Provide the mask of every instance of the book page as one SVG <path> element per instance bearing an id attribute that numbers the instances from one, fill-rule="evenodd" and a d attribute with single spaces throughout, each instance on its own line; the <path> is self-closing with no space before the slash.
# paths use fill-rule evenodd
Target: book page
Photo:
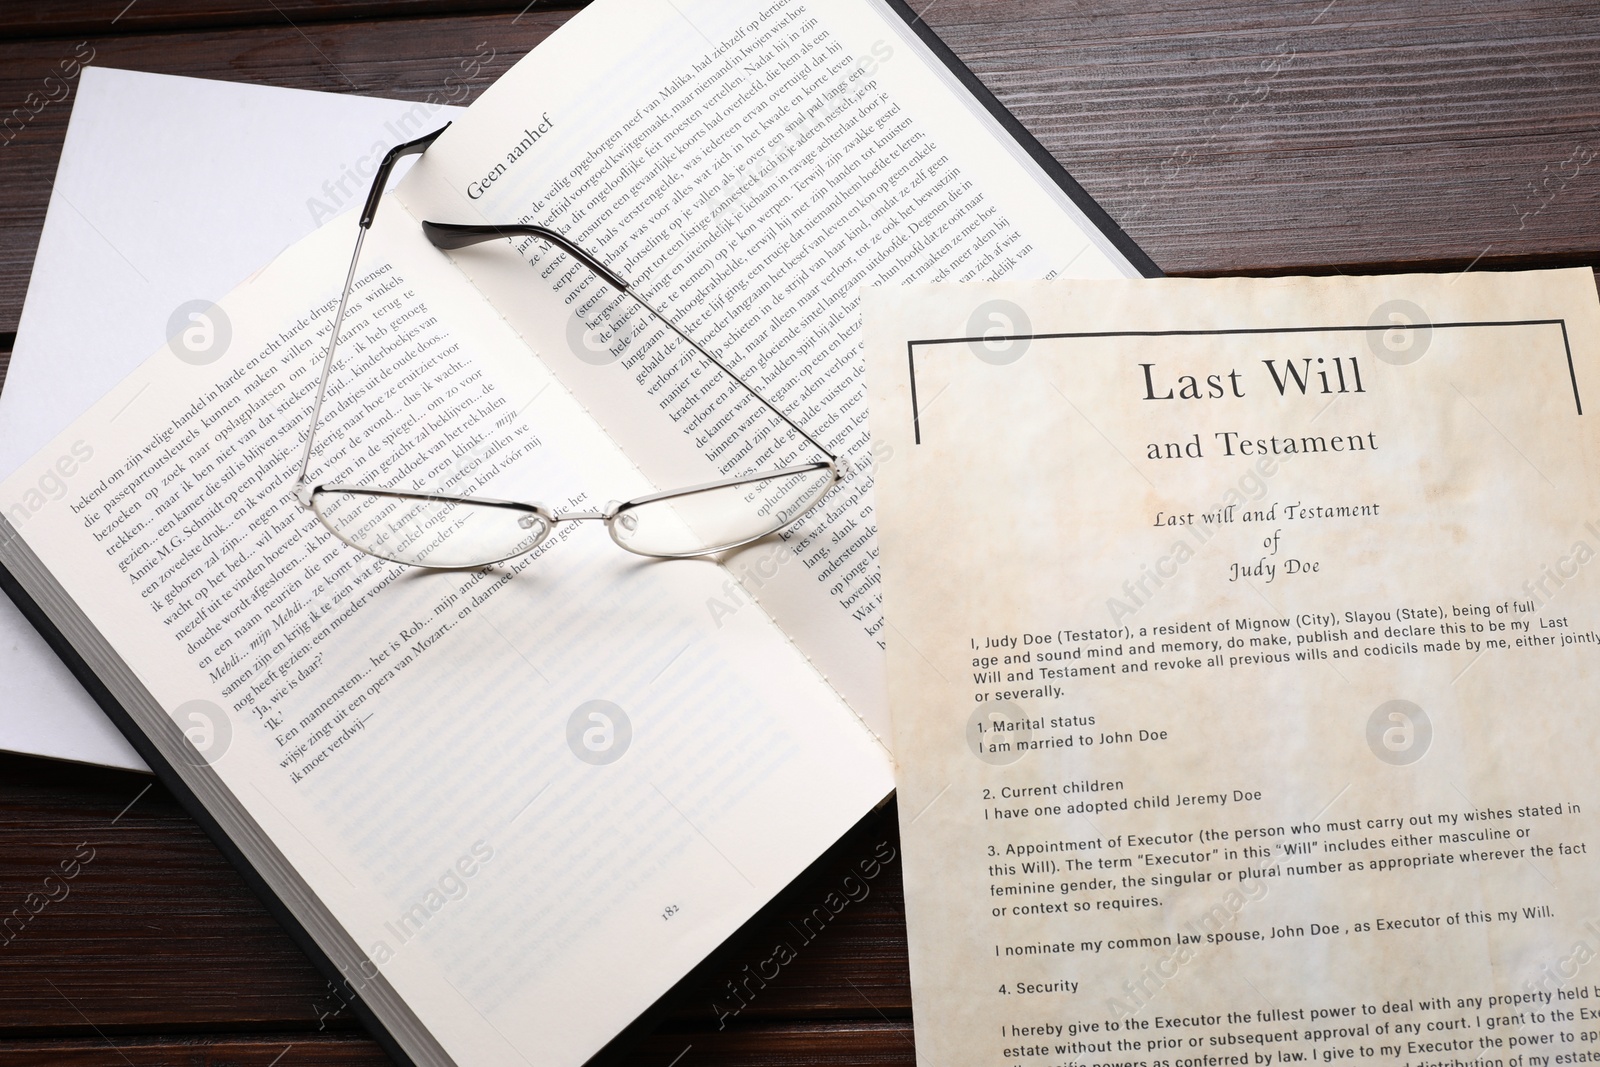
<path id="1" fill-rule="evenodd" d="M 1133 272 L 1098 232 L 1064 206 L 1065 199 L 888 9 L 855 0 L 780 0 L 774 3 L 638 0 L 581 13 L 504 76 L 421 159 L 398 193 L 419 217 L 455 223 L 533 223 L 557 229 L 608 265 L 658 311 L 844 461 L 849 477 L 811 516 L 780 538 L 729 555 L 735 581 L 698 608 L 715 625 L 759 599 L 875 731 L 888 737 L 871 478 L 890 453 L 872 449 L 866 426 L 856 291 L 873 283 L 1049 276 L 1114 277 Z M 524 238 L 458 250 L 452 257 L 656 484 L 668 489 L 818 458 L 801 437 L 661 324 L 560 251 Z M 988 309 L 977 313 L 973 330 L 1007 332 L 1019 325 Z"/>
<path id="2" fill-rule="evenodd" d="M 865 307 L 874 437 L 898 450 L 878 486 L 918 1059 L 922 1064 L 1543 1064 L 1588 1062 L 1600 1055 L 1594 1017 L 1600 790 L 1596 772 L 1600 629 L 1600 438 L 1592 409 L 1600 392 L 1600 305 L 1590 270 L 1450 276 L 1012 284 L 872 290 Z M 1001 358 L 960 338 L 964 311 L 985 300 L 1013 301 L 1035 325 Z"/>
<path id="3" fill-rule="evenodd" d="M 355 226 L 349 217 L 312 235 L 185 330 L 0 489 L 5 518 L 189 739 L 194 765 L 217 777 L 359 946 L 359 958 L 338 961 L 359 992 L 378 980 L 395 989 L 454 1063 L 582 1063 L 643 1011 L 878 802 L 892 786 L 886 753 L 762 611 L 747 611 L 715 628 L 698 609 L 727 579 L 715 562 L 649 560 L 621 550 L 598 522 L 563 523 L 534 551 L 494 567 L 430 572 L 385 562 L 345 546 L 293 498 L 302 441 Z M 386 204 L 365 245 L 312 464 L 312 480 L 532 500 L 564 512 L 645 490 L 647 483 L 394 202 Z"/>

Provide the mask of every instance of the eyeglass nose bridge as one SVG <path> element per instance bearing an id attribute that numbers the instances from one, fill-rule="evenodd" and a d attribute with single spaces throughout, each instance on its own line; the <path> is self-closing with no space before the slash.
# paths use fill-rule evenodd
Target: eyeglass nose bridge
<path id="1" fill-rule="evenodd" d="M 616 500 L 610 500 L 603 509 L 596 511 L 571 511 L 553 516 L 553 523 L 592 521 L 610 522 L 623 506 L 623 502 Z"/>
<path id="2" fill-rule="evenodd" d="M 567 522 L 599 521 L 605 524 L 612 537 L 619 545 L 623 544 L 623 537 L 619 537 L 616 524 L 621 523 L 626 531 L 631 534 L 638 519 L 624 510 L 625 504 L 621 501 L 611 499 L 601 511 L 573 511 L 554 516 L 552 523 L 552 531 L 556 524 Z"/>

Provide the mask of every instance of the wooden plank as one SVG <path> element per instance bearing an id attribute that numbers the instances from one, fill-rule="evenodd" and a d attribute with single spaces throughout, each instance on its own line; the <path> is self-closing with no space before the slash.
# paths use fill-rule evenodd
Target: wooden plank
<path id="1" fill-rule="evenodd" d="M 1178 272 L 1280 272 L 1380 265 L 1447 266 L 1594 262 L 1600 254 L 1600 63 L 1600 10 L 1577 3 L 1492 3 L 1467 9 L 1433 0 L 1398 11 L 1375 0 L 1299 0 L 1279 5 L 1196 6 L 1179 0 L 1093 11 L 1063 0 L 1004 5 L 945 0 L 929 8 L 928 20 L 1164 267 Z M 534 11 L 525 16 L 331 23 L 86 40 L 98 63 L 311 88 L 425 98 L 483 41 L 497 50 L 487 74 L 497 74 L 568 16 Z M 0 155 L 0 170 L 11 193 L 0 210 L 0 330 L 13 329 L 69 109 L 65 100 L 44 104 Z M 80 42 L 54 38 L 0 44 L 0 101 L 19 104 L 64 90 L 47 79 L 71 63 Z"/>
<path id="2" fill-rule="evenodd" d="M 136 1037 L 92 1035 L 81 1039 L 0 1040 L 0 1067 L 34 1067 L 45 1062 L 56 1067 L 285 1067 L 389 1067 L 393 1062 L 374 1041 L 364 1036 L 290 1035 L 233 1037 Z"/>
<path id="3" fill-rule="evenodd" d="M 45 1062 L 57 1067 L 345 1067 L 386 1067 L 391 1062 L 374 1042 L 361 1036 L 267 1034 L 240 1036 L 91 1036 L 86 1038 L 0 1039 L 0 1067 L 32 1067 Z M 910 1067 L 914 1062 L 913 1036 L 908 1022 L 814 1023 L 735 1028 L 719 1032 L 660 1032 L 645 1039 L 625 1060 L 636 1067 L 802 1067 Z"/>
<path id="4" fill-rule="evenodd" d="M 1497 0 L 1466 6 L 1431 1 L 1398 7 L 1378 0 L 1296 0 L 1272 5 L 1198 4 L 1177 0 L 1111 7 L 1057 0 L 1002 7 L 976 0 L 943 0 L 929 9 L 927 20 L 1164 268 L 1176 272 L 1326 272 L 1332 268 L 1600 263 L 1600 8 L 1582 2 Z"/>
<path id="5" fill-rule="evenodd" d="M 315 1031 L 321 1013 L 332 1009 L 325 983 L 201 832 L 161 788 L 145 776 L 4 756 L 0 758 L 0 930 L 0 995 L 7 1008 L 0 1016 L 0 1033 L 114 1031 L 179 1023 L 188 1026 L 281 1026 Z"/>

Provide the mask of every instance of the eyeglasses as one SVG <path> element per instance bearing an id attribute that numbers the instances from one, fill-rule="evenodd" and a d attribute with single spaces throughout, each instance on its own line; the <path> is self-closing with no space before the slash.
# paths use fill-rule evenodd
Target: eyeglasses
<path id="1" fill-rule="evenodd" d="M 790 526 L 814 508 L 841 481 L 838 459 L 649 303 L 608 267 L 554 230 L 534 225 L 463 225 L 423 222 L 424 233 L 437 248 L 455 249 L 499 238 L 532 237 L 562 251 L 653 317 L 771 411 L 824 458 L 811 463 L 743 475 L 609 504 L 604 510 L 558 513 L 537 503 L 348 484 L 311 484 L 308 476 L 315 437 L 362 246 L 392 168 L 404 156 L 422 153 L 445 129 L 393 148 L 381 162 L 361 215 L 355 247 L 334 318 L 296 486 L 296 496 L 339 540 L 369 555 L 407 565 L 443 569 L 479 567 L 515 558 L 538 548 L 562 522 L 603 521 L 616 545 L 643 556 L 692 559 L 750 543 Z"/>

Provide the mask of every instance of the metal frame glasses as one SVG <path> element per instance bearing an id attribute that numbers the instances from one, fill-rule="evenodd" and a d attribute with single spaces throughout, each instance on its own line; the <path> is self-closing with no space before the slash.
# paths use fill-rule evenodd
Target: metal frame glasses
<path id="1" fill-rule="evenodd" d="M 561 522 L 602 521 L 616 544 L 632 553 L 659 558 L 690 558 L 709 555 L 747 544 L 790 526 L 815 507 L 841 480 L 838 459 L 710 352 L 701 347 L 604 264 L 555 231 L 535 225 L 465 225 L 423 222 L 424 233 L 437 248 L 450 250 L 500 238 L 531 237 L 559 249 L 637 305 L 720 370 L 826 458 L 811 463 L 743 475 L 612 503 L 602 510 L 558 513 L 537 503 L 353 484 L 311 484 L 309 474 L 314 442 L 363 243 L 393 166 L 404 156 L 423 153 L 444 128 L 392 149 L 381 162 L 359 220 L 357 239 L 335 314 L 295 488 L 297 501 L 312 512 L 335 537 L 364 553 L 402 564 L 435 568 L 470 568 L 501 562 L 530 552 L 544 542 Z"/>

